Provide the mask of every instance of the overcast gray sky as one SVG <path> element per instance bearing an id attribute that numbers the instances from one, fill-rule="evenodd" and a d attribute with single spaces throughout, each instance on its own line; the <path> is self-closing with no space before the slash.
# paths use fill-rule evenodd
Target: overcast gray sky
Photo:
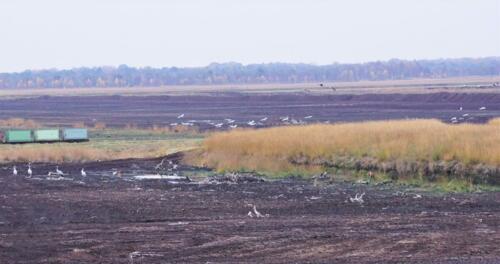
<path id="1" fill-rule="evenodd" d="M 212 62 L 223 62 L 234 61 L 243 63 L 284 62 L 300 62 L 320 64 L 328 64 L 334 62 L 362 62 L 395 58 L 412 59 L 500 56 L 500 0 L 268 0 L 171 0 L 0 0 L 0 72 L 9 72 L 29 69 L 58 68 L 62 69 L 76 67 L 126 64 L 132 66 L 204 66 Z"/>

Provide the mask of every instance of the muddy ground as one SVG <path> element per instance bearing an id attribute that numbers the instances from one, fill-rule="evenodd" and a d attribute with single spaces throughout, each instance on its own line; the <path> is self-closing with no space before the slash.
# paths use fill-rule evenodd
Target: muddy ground
<path id="1" fill-rule="evenodd" d="M 133 176 L 158 172 L 155 168 L 161 159 L 112 161 L 81 164 L 62 164 L 59 168 L 66 174 L 62 177 L 48 177 L 47 172 L 55 170 L 56 164 L 33 164 L 34 176 L 26 178 L 26 164 L 16 164 L 20 175 L 12 176 L 12 164 L 0 166 L 0 263 L 255 263 L 500 263 L 500 193 L 450 194 L 443 195 L 388 185 L 370 185 L 341 182 L 313 184 L 310 180 L 290 179 L 262 182 L 232 183 L 203 181 L 202 175 L 209 175 L 209 171 L 183 166 L 172 169 L 179 157 L 173 156 L 165 160 L 162 173 L 175 173 L 188 176 L 194 181 L 137 180 Z M 252 210 L 250 203 L 265 217 L 249 217 L 248 212 Z M 348 199 L 365 192 L 362 203 Z M 87 177 L 80 176 L 81 166 L 86 168 Z"/>
<path id="2" fill-rule="evenodd" d="M 458 122 L 484 122 L 490 118 L 500 116 L 500 93 L 451 93 L 403 94 L 377 94 L 345 95 L 326 94 L 318 95 L 306 93 L 254 94 L 236 93 L 221 93 L 210 95 L 172 96 L 101 96 L 69 97 L 47 96 L 32 98 L 0 100 L 0 120 L 15 117 L 34 119 L 48 125 L 70 125 L 76 122 L 85 122 L 88 126 L 103 121 L 109 126 L 123 126 L 127 124 L 135 124 L 142 127 L 156 125 L 166 125 L 190 121 L 203 128 L 210 128 L 209 122 L 224 123 L 224 119 L 234 119 L 236 125 L 248 127 L 247 123 L 252 120 L 258 121 L 265 117 L 269 119 L 256 126 L 268 126 L 285 124 L 279 119 L 286 117 L 304 122 L 326 122 L 419 118 L 435 118 L 450 122 L 452 117 L 457 117 Z M 180 114 L 185 114 L 182 119 L 177 118 Z M 224 124 L 221 128 L 227 128 L 229 124 Z M 457 110 L 463 106 L 462 112 Z M 486 110 L 478 109 L 486 106 Z M 305 116 L 312 116 L 306 120 Z"/>

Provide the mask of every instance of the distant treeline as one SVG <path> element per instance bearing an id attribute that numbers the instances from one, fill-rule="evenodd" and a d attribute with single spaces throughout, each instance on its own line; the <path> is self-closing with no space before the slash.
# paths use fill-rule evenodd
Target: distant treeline
<path id="1" fill-rule="evenodd" d="M 244 65 L 237 63 L 214 63 L 204 67 L 182 68 L 173 67 L 159 68 L 136 68 L 123 65 L 116 67 L 75 68 L 70 70 L 49 70 L 27 71 L 19 73 L 0 73 L 0 88 L 46 88 L 99 87 L 130 87 L 173 85 L 213 84 L 285 83 L 319 82 L 373 80 L 391 80 L 415 78 L 435 78 L 469 76 L 483 76 L 500 75 L 500 57 L 490 57 L 486 58 L 477 58 L 425 60 L 394 60 L 354 64 L 341 64 L 321 65 L 277 63 Z"/>

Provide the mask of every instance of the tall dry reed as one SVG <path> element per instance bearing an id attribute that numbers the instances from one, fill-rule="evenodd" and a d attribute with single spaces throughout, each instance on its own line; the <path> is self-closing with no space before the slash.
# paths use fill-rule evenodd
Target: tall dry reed
<path id="1" fill-rule="evenodd" d="M 481 163 L 500 167 L 500 119 L 495 119 L 486 124 L 465 124 L 455 125 L 445 124 L 437 120 L 415 120 L 375 121 L 355 123 L 345 123 L 329 125 L 321 124 L 304 126 L 282 127 L 254 130 L 245 130 L 215 133 L 204 141 L 202 150 L 194 157 L 190 156 L 189 161 L 196 164 L 214 167 L 220 170 L 244 169 L 277 171 L 293 167 L 289 160 L 314 160 L 321 159 L 325 160 L 348 156 L 357 158 L 370 157 L 382 161 L 404 160 L 409 161 L 457 161 L 467 164 L 474 164 Z"/>

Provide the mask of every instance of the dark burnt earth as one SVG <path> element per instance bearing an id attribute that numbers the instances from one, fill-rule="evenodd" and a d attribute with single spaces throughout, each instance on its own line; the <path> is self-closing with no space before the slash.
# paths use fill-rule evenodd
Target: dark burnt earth
<path id="1" fill-rule="evenodd" d="M 457 117 L 460 122 L 482 123 L 491 118 L 500 116 L 500 93 L 467 93 L 442 92 L 438 93 L 414 94 L 374 94 L 344 95 L 326 94 L 318 95 L 303 93 L 254 94 L 236 93 L 216 93 L 210 95 L 162 96 L 99 96 L 77 97 L 47 96 L 31 98 L 0 100 L 0 120 L 14 117 L 32 119 L 48 125 L 68 126 L 80 121 L 90 126 L 97 122 L 103 122 L 112 127 L 122 127 L 128 124 L 137 125 L 141 127 L 161 126 L 193 120 L 197 121 L 196 125 L 204 129 L 215 128 L 202 121 L 222 122 L 226 119 L 233 119 L 238 126 L 246 126 L 251 119 L 257 121 L 268 116 L 268 120 L 256 126 L 284 125 L 279 118 L 287 116 L 292 119 L 311 122 L 339 122 L 415 118 L 437 118 L 449 123 L 452 117 Z M 181 114 L 185 114 L 183 119 L 176 118 Z M 307 120 L 303 118 L 307 116 L 313 116 Z M 463 111 L 458 111 L 459 107 L 463 107 Z M 478 109 L 486 106 L 486 110 Z M 461 116 L 468 113 L 466 117 Z"/>
<path id="2" fill-rule="evenodd" d="M 12 164 L 0 166 L 0 263 L 254 263 L 500 263 L 500 192 L 466 194 L 436 194 L 389 185 L 372 186 L 342 182 L 330 184 L 317 184 L 299 179 L 255 181 L 219 180 L 207 181 L 195 176 L 210 172 L 181 165 L 177 174 L 190 176 L 195 182 L 171 182 L 164 180 L 134 180 L 133 175 L 157 173 L 155 167 L 162 159 L 127 160 L 78 164 L 61 164 L 60 169 L 67 174 L 63 178 L 47 177 L 48 171 L 55 169 L 55 164 L 33 164 L 34 176 L 30 179 L 24 177 L 26 164 L 17 164 L 20 176 L 11 175 Z M 253 204 L 264 217 L 248 217 Z M 349 199 L 365 192 L 362 203 Z M 80 167 L 85 167 L 87 177 L 79 176 Z M 180 156 L 170 156 L 164 163 L 170 159 L 176 164 Z M 112 176 L 113 171 L 119 171 L 121 176 Z M 214 177 L 223 180 L 229 177 Z"/>

